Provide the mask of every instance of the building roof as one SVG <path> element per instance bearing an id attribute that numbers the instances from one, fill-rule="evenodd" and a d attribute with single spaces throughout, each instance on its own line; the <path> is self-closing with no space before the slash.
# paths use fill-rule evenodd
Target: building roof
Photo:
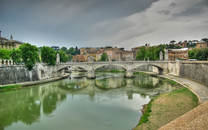
<path id="1" fill-rule="evenodd" d="M 206 41 L 202 40 L 201 40 L 197 43 L 208 43 Z"/>
<path id="2" fill-rule="evenodd" d="M 7 38 L 1 37 L 0 36 L 0 40 L 9 40 Z"/>
<path id="3" fill-rule="evenodd" d="M 170 51 L 186 51 L 190 48 L 182 48 L 180 49 L 167 49 Z"/>

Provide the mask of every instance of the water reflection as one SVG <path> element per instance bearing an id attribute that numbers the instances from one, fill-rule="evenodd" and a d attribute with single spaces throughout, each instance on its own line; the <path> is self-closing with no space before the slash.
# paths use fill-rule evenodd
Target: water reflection
<path id="1" fill-rule="evenodd" d="M 38 85 L 18 90 L 3 92 L 0 93 L 0 130 L 8 127 L 6 126 L 12 126 L 13 123 L 22 122 L 27 125 L 31 125 L 35 122 L 39 122 L 40 118 L 45 115 L 49 115 L 59 108 L 58 104 L 67 103 L 69 96 L 70 98 L 71 102 L 76 95 L 81 98 L 84 100 L 88 100 L 79 95 L 87 95 L 90 102 L 100 103 L 103 105 L 106 101 L 111 102 L 115 100 L 115 103 L 120 102 L 121 98 L 124 101 L 126 96 L 128 100 L 133 100 L 136 95 L 135 94 L 140 95 L 139 99 L 142 98 L 147 102 L 147 97 L 151 97 L 160 93 L 164 92 L 171 91 L 176 88 L 165 82 L 163 82 L 157 78 L 146 75 L 138 75 L 133 79 L 124 79 L 123 74 L 101 73 L 97 73 L 97 79 L 93 80 L 89 80 L 85 78 L 77 79 L 71 78 L 58 81 L 41 85 Z M 140 105 L 137 96 L 135 101 L 141 106 L 144 104 L 142 100 Z M 133 103 L 134 107 L 137 106 L 137 103 Z M 132 102 L 126 102 L 131 104 L 132 106 Z M 126 106 L 124 103 L 123 107 Z"/>

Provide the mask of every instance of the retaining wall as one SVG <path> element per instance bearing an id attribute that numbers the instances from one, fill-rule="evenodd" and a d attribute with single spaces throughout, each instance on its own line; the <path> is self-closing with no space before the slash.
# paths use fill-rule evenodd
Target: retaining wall
<path id="1" fill-rule="evenodd" d="M 180 71 L 179 76 L 195 80 L 203 83 L 208 86 L 208 61 L 188 61 L 190 62 L 186 61 L 186 62 L 184 61 L 180 63 Z"/>
<path id="2" fill-rule="evenodd" d="M 19 83 L 24 82 L 35 81 L 39 80 L 37 65 L 32 71 L 27 70 L 24 66 L 1 66 L 0 69 L 0 85 L 11 84 Z"/>

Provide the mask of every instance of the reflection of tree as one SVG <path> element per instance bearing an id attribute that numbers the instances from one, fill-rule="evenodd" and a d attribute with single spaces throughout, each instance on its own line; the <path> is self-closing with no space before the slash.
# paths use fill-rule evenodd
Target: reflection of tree
<path id="1" fill-rule="evenodd" d="M 137 80 L 134 80 L 134 86 L 137 86 L 138 87 L 150 89 L 151 88 L 156 88 L 161 86 L 163 82 L 160 80 L 156 78 L 146 75 L 138 75 L 138 76 Z"/>
<path id="2" fill-rule="evenodd" d="M 40 110 L 41 104 L 36 103 L 35 100 L 37 99 L 37 91 L 33 89 L 32 90 L 33 93 L 36 93 L 35 95 L 31 96 L 32 95 L 28 92 L 32 92 L 31 91 L 27 91 L 28 89 L 27 90 L 23 90 L 11 91 L 3 93 L 0 94 L 0 126 L 3 127 L 7 126 L 13 123 L 14 122 L 21 121 L 29 125 L 30 124 L 31 124 L 39 118 L 40 114 Z"/>
<path id="3" fill-rule="evenodd" d="M 57 94 L 53 93 L 50 94 L 44 97 L 43 102 L 43 111 L 45 114 L 49 114 L 53 112 L 53 110 L 57 109 L 56 108 L 56 104 L 58 100 Z"/>
<path id="4" fill-rule="evenodd" d="M 49 114 L 55 110 L 56 108 L 56 104 L 60 101 L 66 99 L 66 94 L 60 93 L 57 88 L 55 90 L 57 84 L 52 83 L 48 84 L 42 85 L 39 87 L 35 87 L 27 88 L 19 90 L 4 92 L 5 93 L 0 93 L 0 129 L 4 129 L 4 127 L 8 126 L 15 122 L 21 121 L 26 124 L 30 125 L 34 122 L 39 119 L 41 110 L 41 106 L 43 107 L 43 111 L 45 114 Z"/>
<path id="5" fill-rule="evenodd" d="M 111 89 L 118 88 L 126 86 L 126 80 L 125 80 L 122 78 L 110 77 L 112 78 L 108 78 L 100 79 L 95 81 L 95 86 L 101 89 L 107 89 L 105 90 Z"/>

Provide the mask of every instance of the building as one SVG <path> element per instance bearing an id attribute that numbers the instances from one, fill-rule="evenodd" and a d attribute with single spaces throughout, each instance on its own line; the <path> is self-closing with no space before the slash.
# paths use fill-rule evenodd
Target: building
<path id="1" fill-rule="evenodd" d="M 188 56 L 188 50 L 190 49 L 186 48 L 182 48 L 180 49 L 168 49 L 168 57 L 169 61 L 182 60 L 188 60 L 189 59 Z"/>
<path id="2" fill-rule="evenodd" d="M 187 40 L 186 42 L 185 40 L 182 44 L 182 48 L 187 48 L 188 44 Z"/>
<path id="3" fill-rule="evenodd" d="M 115 60 L 120 61 L 129 61 L 133 60 L 133 52 L 131 51 L 120 51 L 118 52 L 117 53 L 117 59 Z"/>
<path id="4" fill-rule="evenodd" d="M 72 61 L 75 62 L 85 62 L 86 61 L 84 55 L 74 55 Z"/>
<path id="5" fill-rule="evenodd" d="M 208 47 L 208 43 L 205 41 L 202 40 L 200 41 L 196 44 L 196 48 L 200 49 L 204 49 Z"/>
<path id="6" fill-rule="evenodd" d="M 16 40 L 13 40 L 13 36 L 11 34 L 10 38 L 11 39 L 9 39 L 2 37 L 1 36 L 1 30 L 0 33 L 0 49 L 10 49 L 8 50 L 12 49 L 16 49 L 19 48 L 20 45 L 24 43 Z"/>

